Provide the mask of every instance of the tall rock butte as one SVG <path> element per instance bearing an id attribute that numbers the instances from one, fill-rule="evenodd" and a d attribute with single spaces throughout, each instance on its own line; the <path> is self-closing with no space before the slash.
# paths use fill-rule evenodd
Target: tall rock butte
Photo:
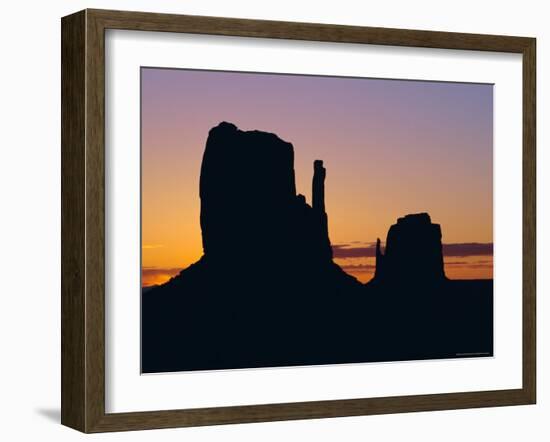
<path id="1" fill-rule="evenodd" d="M 230 268 L 243 265 L 257 276 L 270 277 L 284 280 L 322 275 L 325 267 L 335 270 L 346 280 L 353 279 L 333 263 L 324 198 L 324 186 L 326 171 L 321 160 L 314 161 L 312 185 L 312 205 L 307 204 L 305 196 L 296 193 L 293 145 L 274 134 L 260 131 L 241 131 L 234 124 L 223 122 L 210 130 L 203 157 L 200 178 L 200 220 L 204 257 L 200 260 L 212 268 Z"/>
<path id="2" fill-rule="evenodd" d="M 410 214 L 398 219 L 396 224 L 391 226 L 387 235 L 385 250 L 382 254 L 380 239 L 377 240 L 376 257 L 376 269 L 374 281 L 397 285 L 427 284 L 440 282 L 446 279 L 444 271 L 441 236 L 441 229 L 439 224 L 433 224 L 430 217 L 426 212 L 416 214 Z"/>

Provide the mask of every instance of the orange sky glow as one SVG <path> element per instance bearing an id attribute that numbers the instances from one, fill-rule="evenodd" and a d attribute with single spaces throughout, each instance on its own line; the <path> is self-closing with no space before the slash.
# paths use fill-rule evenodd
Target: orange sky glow
<path id="1" fill-rule="evenodd" d="M 199 172 L 208 130 L 222 121 L 232 122 L 243 130 L 257 129 L 275 133 L 294 146 L 297 190 L 311 203 L 311 183 L 314 159 L 322 159 L 327 170 L 325 187 L 330 239 L 333 245 L 371 244 L 379 237 L 384 241 L 389 227 L 407 213 L 429 212 L 433 222 L 441 225 L 444 244 L 480 243 L 493 244 L 493 142 L 492 127 L 493 85 L 281 75 L 142 68 L 142 286 L 161 284 L 201 257 L 202 249 L 200 225 Z M 445 256 L 445 273 L 451 279 L 484 279 L 493 277 L 492 247 L 473 255 Z M 374 274 L 374 257 L 366 256 L 334 258 L 346 271 L 366 283 Z"/>

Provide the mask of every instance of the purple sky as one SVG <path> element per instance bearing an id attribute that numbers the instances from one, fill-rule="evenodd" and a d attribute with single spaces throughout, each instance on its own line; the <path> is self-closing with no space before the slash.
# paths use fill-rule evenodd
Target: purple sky
<path id="1" fill-rule="evenodd" d="M 201 256 L 199 219 L 198 180 L 200 164 L 208 130 L 222 121 L 232 122 L 243 130 L 257 129 L 275 133 L 294 145 L 297 191 L 311 201 L 312 162 L 320 158 L 327 169 L 326 198 L 330 236 L 333 244 L 384 239 L 390 225 L 406 213 L 429 212 L 433 222 L 441 224 L 445 243 L 492 243 L 493 117 L 493 85 L 374 79 L 142 68 L 142 165 L 144 266 L 161 267 L 183 267 Z"/>

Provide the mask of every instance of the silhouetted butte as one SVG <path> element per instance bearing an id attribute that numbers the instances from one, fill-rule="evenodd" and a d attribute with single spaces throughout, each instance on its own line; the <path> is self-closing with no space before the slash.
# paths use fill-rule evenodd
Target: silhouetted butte
<path id="1" fill-rule="evenodd" d="M 398 219 L 396 224 L 391 226 L 387 235 L 385 253 L 381 251 L 380 239 L 377 240 L 376 257 L 376 271 L 373 283 L 397 284 L 405 282 L 411 284 L 431 285 L 440 283 L 446 279 L 444 269 L 441 236 L 441 229 L 439 224 L 432 224 L 429 214 L 424 213 L 410 214 Z"/>

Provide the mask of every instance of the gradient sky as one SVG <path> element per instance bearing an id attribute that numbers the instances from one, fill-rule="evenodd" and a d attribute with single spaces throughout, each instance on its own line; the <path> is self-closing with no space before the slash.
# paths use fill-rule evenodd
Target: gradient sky
<path id="1" fill-rule="evenodd" d="M 208 131 L 222 121 L 232 122 L 244 131 L 256 129 L 271 132 L 294 145 L 297 190 L 311 203 L 311 183 L 314 159 L 322 159 L 327 170 L 326 199 L 330 238 L 335 250 L 335 259 L 346 271 L 367 282 L 374 272 L 372 245 L 378 236 L 384 241 L 389 228 L 399 217 L 409 213 L 428 212 L 434 222 L 442 225 L 446 274 L 453 279 L 492 278 L 493 204 L 493 85 L 395 80 L 142 68 L 142 265 L 143 285 L 161 283 L 201 257 L 202 249 L 199 216 L 199 179 L 200 165 Z"/>

